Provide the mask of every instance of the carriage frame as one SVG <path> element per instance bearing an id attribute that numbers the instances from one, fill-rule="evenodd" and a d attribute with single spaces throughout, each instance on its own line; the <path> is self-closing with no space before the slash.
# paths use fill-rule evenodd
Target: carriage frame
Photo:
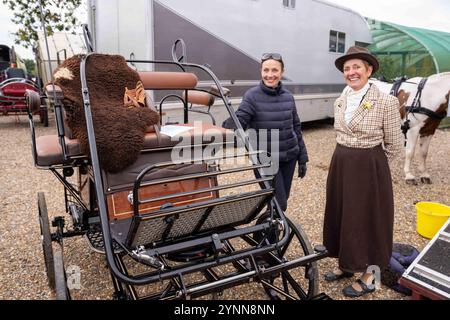
<path id="1" fill-rule="evenodd" d="M 258 155 L 261 151 L 253 149 L 235 114 L 226 91 L 211 70 L 204 66 L 185 62 L 175 54 L 174 61 L 155 61 L 127 60 L 128 63 L 144 63 L 177 67 L 182 74 L 194 69 L 206 73 L 216 85 L 211 89 L 164 87 L 144 89 L 151 90 L 172 90 L 161 102 L 158 109 L 161 113 L 167 97 L 175 97 L 183 103 L 184 123 L 189 123 L 189 94 L 195 92 L 222 100 L 237 128 L 235 134 L 245 147 L 245 152 L 239 155 L 249 158 L 251 164 L 229 169 L 221 168 L 218 162 L 228 156 L 218 152 L 211 157 L 191 158 L 187 164 L 206 166 L 206 170 L 147 180 L 145 176 L 176 164 L 171 160 L 152 163 L 145 167 L 128 187 L 128 200 L 133 209 L 132 217 L 124 220 L 111 220 L 107 198 L 109 189 L 105 184 L 105 175 L 99 163 L 89 92 L 86 79 L 86 63 L 93 53 L 89 33 L 84 31 L 90 53 L 82 56 L 80 67 L 84 108 L 91 157 L 83 155 L 71 155 L 64 124 L 64 109 L 62 92 L 52 84 L 47 87 L 45 98 L 54 106 L 57 134 L 53 137 L 60 149 L 59 162 L 42 165 L 39 159 L 40 140 L 36 136 L 32 114 L 41 99 L 35 92 L 27 91 L 27 103 L 32 142 L 33 159 L 37 168 L 50 170 L 64 187 L 65 215 L 56 217 L 50 223 L 44 193 L 38 193 L 39 220 L 46 271 L 50 287 L 55 290 L 57 299 L 70 298 L 63 253 L 64 239 L 84 235 L 92 249 L 105 255 L 114 288 L 113 299 L 189 299 L 211 294 L 216 295 L 226 289 L 253 281 L 261 284 L 270 299 L 320 299 L 327 296 L 318 292 L 318 278 L 317 261 L 327 256 L 327 251 L 321 244 L 313 248 L 300 226 L 285 216 L 274 196 L 273 182 L 274 176 L 265 174 L 263 169 L 271 165 L 260 162 Z M 208 179 L 213 182 L 209 187 L 144 198 L 140 192 L 142 188 L 174 183 L 183 183 L 195 179 Z M 192 197 L 206 193 L 214 195 L 206 200 L 179 206 L 162 205 L 154 212 L 142 214 L 142 205 L 152 201 L 169 201 L 175 198 Z M 245 171 L 254 172 L 255 179 L 220 185 L 217 181 L 220 175 Z M 220 196 L 224 189 L 240 188 L 255 184 L 260 190 Z M 142 296 L 137 288 L 150 285 L 166 281 L 161 290 Z M 293 246 L 300 249 L 297 256 L 286 256 Z M 183 148 L 205 148 L 208 144 L 202 141 L 201 145 L 188 145 Z M 204 278 L 192 281 L 187 278 L 196 272 Z M 170 146 L 156 150 L 167 152 L 178 146 Z M 297 279 L 290 273 L 295 269 L 302 279 Z M 234 240 L 245 244 L 243 248 L 235 247 Z M 144 268 L 143 272 L 134 273 L 134 268 Z M 222 143 L 218 149 L 230 147 Z"/>

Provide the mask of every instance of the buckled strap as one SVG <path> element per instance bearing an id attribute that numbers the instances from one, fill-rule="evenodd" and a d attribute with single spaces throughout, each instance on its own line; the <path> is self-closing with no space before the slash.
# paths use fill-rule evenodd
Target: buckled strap
<path id="1" fill-rule="evenodd" d="M 431 118 L 438 120 L 441 120 L 446 117 L 446 113 L 438 113 L 422 107 L 418 107 L 408 106 L 404 109 L 408 112 L 411 113 L 417 113 L 426 115 Z"/>
<path id="2" fill-rule="evenodd" d="M 415 96 L 411 107 L 414 108 L 421 107 L 421 100 L 420 102 L 422 91 L 428 78 L 422 78 L 418 85 L 417 91 Z"/>
<path id="3" fill-rule="evenodd" d="M 145 107 L 145 103 L 146 95 L 143 85 L 141 81 L 138 81 L 135 89 L 131 89 L 125 88 L 124 99 L 124 105 L 128 107 Z"/>
<path id="4" fill-rule="evenodd" d="M 390 91 L 390 95 L 392 95 L 397 96 L 399 89 L 400 88 L 402 83 L 406 81 L 408 79 L 404 76 L 394 82 Z"/>

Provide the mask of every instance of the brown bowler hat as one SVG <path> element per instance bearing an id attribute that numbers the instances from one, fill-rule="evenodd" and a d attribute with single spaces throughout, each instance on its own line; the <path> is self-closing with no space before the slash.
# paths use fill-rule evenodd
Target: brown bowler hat
<path id="1" fill-rule="evenodd" d="M 343 72 L 343 66 L 346 61 L 350 59 L 361 59 L 367 61 L 371 66 L 372 64 L 373 69 L 372 73 L 375 73 L 379 68 L 379 63 L 376 57 L 369 52 L 366 48 L 358 46 L 352 46 L 347 50 L 346 54 L 340 57 L 335 60 L 335 64 L 336 68 L 342 72 Z"/>

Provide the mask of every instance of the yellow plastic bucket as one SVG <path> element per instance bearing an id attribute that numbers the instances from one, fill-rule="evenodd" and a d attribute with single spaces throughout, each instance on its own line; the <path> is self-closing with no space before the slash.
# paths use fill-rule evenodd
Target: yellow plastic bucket
<path id="1" fill-rule="evenodd" d="M 447 220 L 450 216 L 450 207 L 442 204 L 431 202 L 419 202 L 415 205 L 417 213 L 417 232 L 424 237 L 431 239 L 439 230 Z"/>

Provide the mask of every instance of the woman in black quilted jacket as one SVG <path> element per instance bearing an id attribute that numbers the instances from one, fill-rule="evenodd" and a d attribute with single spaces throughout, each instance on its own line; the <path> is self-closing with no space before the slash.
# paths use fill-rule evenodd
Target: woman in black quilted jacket
<path id="1" fill-rule="evenodd" d="M 301 124 L 297 112 L 293 95 L 283 87 L 281 80 L 284 72 L 284 65 L 281 55 L 277 53 L 266 53 L 261 60 L 261 74 L 262 80 L 259 85 L 248 90 L 245 94 L 236 114 L 244 130 L 252 129 L 256 131 L 258 149 L 270 152 L 271 160 L 279 163 L 276 177 L 275 196 L 283 211 L 287 210 L 287 205 L 296 163 L 299 164 L 298 177 L 303 178 L 306 173 L 308 158 L 306 147 L 302 137 Z M 237 129 L 230 117 L 221 125 L 226 128 Z"/>

